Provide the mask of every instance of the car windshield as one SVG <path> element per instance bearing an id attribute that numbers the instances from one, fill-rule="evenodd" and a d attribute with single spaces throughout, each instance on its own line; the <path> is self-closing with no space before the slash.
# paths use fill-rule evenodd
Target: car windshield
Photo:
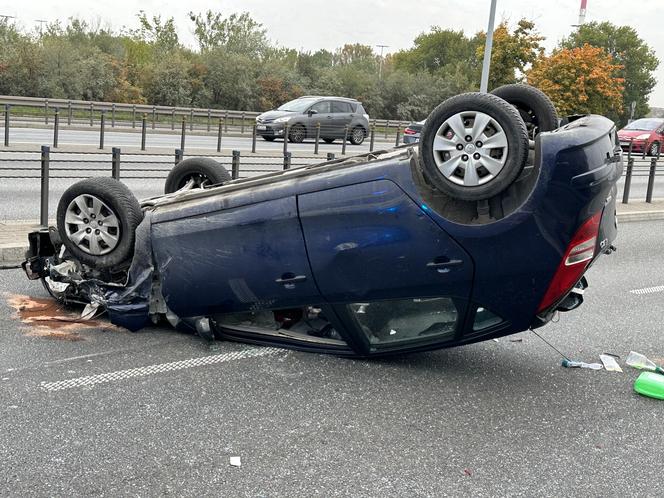
<path id="1" fill-rule="evenodd" d="M 311 105 L 319 99 L 315 98 L 300 98 L 291 101 L 284 104 L 278 108 L 279 111 L 296 112 L 303 112 Z"/>
<path id="2" fill-rule="evenodd" d="M 660 119 L 639 119 L 627 125 L 624 129 L 627 130 L 637 130 L 650 131 L 655 129 L 661 125 L 664 121 Z"/>

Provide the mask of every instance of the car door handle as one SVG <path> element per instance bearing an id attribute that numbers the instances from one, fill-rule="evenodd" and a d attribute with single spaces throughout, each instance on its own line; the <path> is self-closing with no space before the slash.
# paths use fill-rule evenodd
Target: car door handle
<path id="1" fill-rule="evenodd" d="M 286 286 L 295 284 L 296 283 L 305 282 L 308 278 L 304 275 L 296 275 L 292 273 L 285 273 L 279 278 L 275 280 L 276 283 L 281 284 Z"/>
<path id="2" fill-rule="evenodd" d="M 433 261 L 429 262 L 426 266 L 439 272 L 440 273 L 445 273 L 449 272 L 451 268 L 462 265 L 463 261 L 458 259 L 444 260 L 437 258 Z"/>

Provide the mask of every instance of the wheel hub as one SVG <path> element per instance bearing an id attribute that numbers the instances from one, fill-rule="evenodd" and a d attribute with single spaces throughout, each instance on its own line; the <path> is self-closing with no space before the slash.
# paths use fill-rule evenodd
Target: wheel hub
<path id="1" fill-rule="evenodd" d="M 108 205 L 96 196 L 88 194 L 83 194 L 74 198 L 67 207 L 65 218 L 65 231 L 68 238 L 81 250 L 91 255 L 100 256 L 112 252 L 120 242 L 120 223 L 117 215 Z"/>

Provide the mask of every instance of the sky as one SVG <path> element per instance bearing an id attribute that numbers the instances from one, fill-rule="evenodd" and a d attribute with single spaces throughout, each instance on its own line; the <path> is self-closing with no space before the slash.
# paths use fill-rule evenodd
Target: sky
<path id="1" fill-rule="evenodd" d="M 0 15 L 12 15 L 20 25 L 28 29 L 38 27 L 37 19 L 51 21 L 77 17 L 117 28 L 122 26 L 137 27 L 136 13 L 142 9 L 150 16 L 174 17 L 178 28 L 181 41 L 190 46 L 195 46 L 191 23 L 187 15 L 188 11 L 203 12 L 209 9 L 227 14 L 246 11 L 266 28 L 270 39 L 281 46 L 314 51 L 323 48 L 332 50 L 346 43 L 361 43 L 369 45 L 388 45 L 386 53 L 409 48 L 417 35 L 435 25 L 445 28 L 463 29 L 468 35 L 487 28 L 490 0 L 270 0 L 112 0 L 28 0 L 21 2 L 0 0 Z M 664 2 L 660 0 L 640 0 L 633 3 L 622 0 L 588 0 L 586 21 L 607 21 L 620 25 L 630 25 L 636 29 L 640 37 L 654 49 L 661 63 L 656 75 L 658 83 L 650 99 L 650 106 L 664 107 Z M 514 23 L 523 17 L 533 20 L 541 34 L 545 36 L 544 46 L 549 50 L 574 29 L 572 25 L 577 23 L 580 0 L 497 0 L 497 20 L 506 19 Z"/>

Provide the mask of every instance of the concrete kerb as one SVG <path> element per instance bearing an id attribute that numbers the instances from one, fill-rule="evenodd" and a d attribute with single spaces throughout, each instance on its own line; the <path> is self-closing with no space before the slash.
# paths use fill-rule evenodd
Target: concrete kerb
<path id="1" fill-rule="evenodd" d="M 32 230 L 38 228 L 38 223 L 28 222 L 17 222 L 8 221 L 4 222 L 0 222 L 0 269 L 18 268 L 24 259 L 24 255 L 28 248 L 27 239 L 27 234 Z M 623 223 L 649 221 L 664 220 L 664 209 L 658 209 L 664 202 L 664 201 L 658 201 L 654 204 L 658 207 L 655 209 L 648 209 L 644 202 L 632 207 L 636 209 L 626 210 L 619 205 L 618 220 L 619 224 Z"/>

